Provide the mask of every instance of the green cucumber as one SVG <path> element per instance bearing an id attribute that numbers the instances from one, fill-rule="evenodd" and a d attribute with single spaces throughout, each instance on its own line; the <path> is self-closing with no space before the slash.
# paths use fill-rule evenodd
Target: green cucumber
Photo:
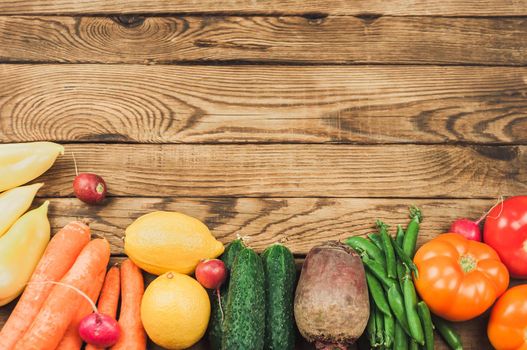
<path id="1" fill-rule="evenodd" d="M 223 331 L 222 323 L 223 323 L 221 310 L 216 291 L 211 291 L 210 297 L 211 301 L 211 314 L 208 331 L 210 344 L 212 350 L 220 350 L 221 346 Z M 227 271 L 230 271 L 237 255 L 245 246 L 241 239 L 236 239 L 227 246 L 221 258 L 226 267 Z M 224 310 L 225 308 L 227 298 L 229 275 L 227 279 L 220 289 L 221 300 L 221 304 Z"/>
<path id="2" fill-rule="evenodd" d="M 263 265 L 260 256 L 250 249 L 245 248 L 238 253 L 231 271 L 231 276 L 228 288 L 227 302 L 225 309 L 225 317 L 223 325 L 222 350 L 263 350 L 264 346 L 265 326 L 265 315 L 266 311 L 265 302 L 265 279 Z"/>
<path id="3" fill-rule="evenodd" d="M 265 277 L 266 307 L 267 305 L 266 316 L 265 343 L 264 349 L 269 350 L 293 350 L 295 345 L 295 334 L 293 308 L 296 279 L 296 268 L 293 254 L 288 248 L 280 244 L 274 244 L 266 249 L 262 255 Z"/>

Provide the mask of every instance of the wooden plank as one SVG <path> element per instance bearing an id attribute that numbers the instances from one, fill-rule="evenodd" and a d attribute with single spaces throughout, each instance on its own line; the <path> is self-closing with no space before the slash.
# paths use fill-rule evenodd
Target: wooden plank
<path id="1" fill-rule="evenodd" d="M 527 143 L 527 69 L 499 67 L 446 67 L 400 66 L 380 67 L 319 66 L 315 67 L 281 66 L 145 66 L 113 65 L 19 65 L 0 65 L 0 142 L 15 142 L 41 140 L 106 142 L 197 143 L 239 142 L 436 143 L 460 142 L 493 143 Z"/>
<path id="2" fill-rule="evenodd" d="M 0 61 L 14 61 L 120 63 L 162 63 L 184 61 L 228 61 L 237 60 L 263 62 L 341 63 L 424 64 L 480 64 L 527 65 L 527 27 L 524 19 L 506 18 L 382 17 L 375 19 L 363 19 L 351 16 L 331 16 L 320 20 L 301 17 L 268 17 L 264 16 L 236 17 L 231 16 L 209 17 L 192 16 L 172 17 L 130 17 L 120 20 L 107 17 L 17 17 L 0 17 Z"/>
<path id="3" fill-rule="evenodd" d="M 527 14 L 527 2 L 523 0 L 469 0 L 465 1 L 453 0 L 397 0 L 388 2 L 383 0 L 360 0 L 352 1 L 342 0 L 326 1 L 322 2 L 317 0 L 287 0 L 283 1 L 265 0 L 254 1 L 246 0 L 230 0 L 226 1 L 206 0 L 197 1 L 147 0 L 103 0 L 87 1 L 65 0 L 4 0 L 0 9 L 1 14 L 73 14 L 142 13 L 213 13 L 224 12 L 247 13 L 267 13 L 291 14 L 314 13 L 348 15 L 374 14 L 395 15 L 432 15 L 455 16 L 463 15 L 482 16 L 518 16 Z"/>
<path id="4" fill-rule="evenodd" d="M 67 156 L 59 158 L 55 166 L 38 180 L 47 183 L 40 192 L 41 196 L 72 196 L 72 180 L 75 176 L 71 152 L 76 155 L 81 171 L 92 171 L 106 178 L 111 196 L 144 196 L 281 197 L 399 197 L 422 198 L 438 197 L 459 198 L 496 198 L 500 195 L 506 196 L 517 195 L 527 189 L 527 154 L 525 146 L 479 146 L 469 147 L 447 146 L 390 145 L 374 146 L 338 145 L 164 145 L 91 144 L 67 144 Z"/>
<path id="5" fill-rule="evenodd" d="M 90 226 L 95 235 L 106 237 L 111 242 L 113 254 L 123 254 L 123 238 L 125 229 L 137 218 L 147 213 L 158 210 L 178 211 L 197 218 L 205 222 L 217 238 L 224 243 L 229 243 L 239 235 L 247 237 L 248 244 L 260 252 L 271 244 L 278 241 L 284 242 L 296 255 L 305 255 L 313 245 L 324 241 L 343 239 L 352 235 L 365 235 L 375 230 L 375 220 L 380 219 L 394 227 L 399 223 L 405 225 L 408 221 L 408 206 L 414 204 L 423 210 L 424 217 L 419 244 L 447 231 L 452 221 L 459 217 L 477 218 L 495 203 L 495 200 L 407 199 L 307 198 L 113 198 L 103 206 L 88 206 L 73 198 L 52 198 L 50 208 L 50 219 L 53 233 L 73 220 L 86 218 L 92 220 Z M 39 199 L 35 204 L 41 203 L 44 199 Z"/>

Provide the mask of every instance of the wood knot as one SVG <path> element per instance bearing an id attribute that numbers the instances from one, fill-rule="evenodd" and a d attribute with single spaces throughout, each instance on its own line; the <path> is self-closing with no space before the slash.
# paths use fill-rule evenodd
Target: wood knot
<path id="1" fill-rule="evenodd" d="M 129 15 L 119 15 L 117 16 L 113 16 L 112 19 L 113 20 L 120 25 L 126 28 L 134 28 L 139 26 L 143 24 L 145 20 L 145 16 Z"/>
<path id="2" fill-rule="evenodd" d="M 327 13 L 317 12 L 309 12 L 311 13 L 306 13 L 301 16 L 307 20 L 309 24 L 318 25 L 323 23 L 328 16 L 328 14 Z"/>
<path id="3" fill-rule="evenodd" d="M 374 13 L 364 12 L 366 13 L 361 13 L 355 16 L 359 19 L 366 25 L 370 25 L 383 16 L 383 15 L 378 13 Z"/>

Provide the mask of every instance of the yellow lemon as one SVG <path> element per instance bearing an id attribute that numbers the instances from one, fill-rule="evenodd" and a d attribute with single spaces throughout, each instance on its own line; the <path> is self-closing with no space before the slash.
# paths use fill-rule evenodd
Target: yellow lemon
<path id="1" fill-rule="evenodd" d="M 205 224 L 197 219 L 178 212 L 157 211 L 142 216 L 135 221 L 126 229 L 124 251 L 134 263 L 147 272 L 158 275 L 171 271 L 187 274 L 192 274 L 200 260 L 215 258 L 222 254 L 224 250 L 223 244 L 215 239 Z"/>
<path id="2" fill-rule="evenodd" d="M 194 279 L 186 275 L 173 272 L 169 272 L 156 278 L 147 288 L 144 294 L 141 305 L 141 317 L 143 325 L 148 335 L 157 345 L 171 350 L 186 349 L 198 342 L 204 336 L 210 317 L 210 303 L 208 295 L 204 288 Z"/>

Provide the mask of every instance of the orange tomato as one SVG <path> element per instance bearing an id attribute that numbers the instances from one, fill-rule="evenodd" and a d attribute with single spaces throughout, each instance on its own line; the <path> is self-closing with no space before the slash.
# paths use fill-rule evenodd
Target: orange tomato
<path id="1" fill-rule="evenodd" d="M 492 311 L 487 330 L 488 336 L 494 348 L 498 350 L 527 350 L 527 285 L 521 285 L 512 288 L 505 293 L 496 303 Z"/>
<path id="2" fill-rule="evenodd" d="M 419 272 L 419 278 L 414 279 L 418 293 L 434 313 L 451 321 L 465 321 L 478 316 L 485 312 L 508 287 L 509 279 L 509 273 L 496 252 L 489 246 L 480 242 L 469 240 L 458 234 L 451 233 L 441 235 L 425 244 L 417 251 L 414 260 Z"/>

